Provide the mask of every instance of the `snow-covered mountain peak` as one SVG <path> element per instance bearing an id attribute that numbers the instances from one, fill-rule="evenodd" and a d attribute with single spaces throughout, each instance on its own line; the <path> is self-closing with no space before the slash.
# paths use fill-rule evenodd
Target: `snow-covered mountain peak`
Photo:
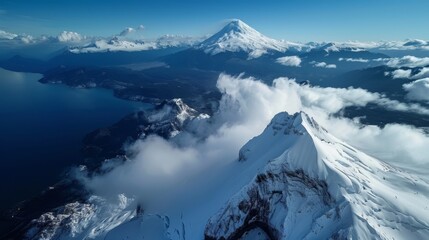
<path id="1" fill-rule="evenodd" d="M 163 102 L 155 108 L 155 111 L 148 117 L 150 122 L 158 122 L 166 120 L 170 120 L 173 118 L 177 118 L 182 124 L 184 120 L 190 117 L 194 117 L 197 115 L 197 111 L 193 109 L 184 103 L 182 99 L 178 98 L 175 99 L 167 100 Z"/>
<path id="2" fill-rule="evenodd" d="M 243 161 L 249 158 L 259 158 L 259 153 L 264 152 L 263 149 L 270 145 L 275 146 L 276 144 L 280 144 L 278 150 L 281 151 L 286 147 L 293 143 L 294 144 L 302 138 L 300 137 L 307 137 L 306 142 L 313 142 L 312 138 L 323 139 L 326 141 L 334 141 L 325 129 L 321 126 L 311 117 L 304 112 L 300 112 L 290 115 L 286 112 L 281 112 L 274 117 L 268 125 L 262 134 L 254 138 L 241 148 L 239 155 L 239 160 Z M 275 149 L 275 147 L 270 147 L 271 149 Z M 275 151 L 274 155 L 279 153 Z"/>
<path id="3" fill-rule="evenodd" d="M 238 52 L 242 51 L 248 53 L 250 58 L 256 58 L 271 51 L 283 52 L 288 48 L 286 43 L 269 38 L 260 33 L 242 21 L 237 19 L 234 19 L 227 24 L 218 32 L 198 45 L 196 48 L 204 50 L 207 53 L 214 55 L 224 52 Z"/>
<path id="4" fill-rule="evenodd" d="M 248 25 L 242 21 L 238 19 L 233 19 L 226 25 L 224 27 L 219 33 L 224 33 L 233 31 L 234 32 L 240 32 L 246 34 L 260 34 L 256 30 L 252 28 Z"/>
<path id="5" fill-rule="evenodd" d="M 291 116 L 286 113 L 278 113 L 261 134 L 248 142 L 240 151 L 240 159 L 243 164 L 256 165 L 266 163 L 263 171 L 238 194 L 231 199 L 225 210 L 212 218 L 206 231 L 208 235 L 217 237 L 230 236 L 238 230 L 236 226 L 262 223 L 241 221 L 232 225 L 225 220 L 230 219 L 245 219 L 250 212 L 242 210 L 244 205 L 252 207 L 255 203 L 265 209 L 249 209 L 255 212 L 253 218 L 270 226 L 265 234 L 281 239 L 405 239 L 420 239 L 428 233 L 429 220 L 422 205 L 408 204 L 429 201 L 428 195 L 422 193 L 429 190 L 424 180 L 401 169 L 394 167 L 383 161 L 374 158 L 351 146 L 330 134 L 311 117 L 304 113 L 297 113 Z M 278 196 L 268 195 L 278 191 Z M 296 189 L 301 195 L 294 196 Z M 288 189 L 286 195 L 282 189 Z"/>
<path id="6" fill-rule="evenodd" d="M 328 52 L 336 52 L 340 51 L 340 47 L 337 44 L 333 43 L 329 43 L 325 45 L 320 48 Z"/>
<path id="7" fill-rule="evenodd" d="M 186 123 L 200 115 L 198 112 L 184 103 L 182 99 L 177 98 L 175 99 L 167 100 L 158 105 L 151 111 L 147 115 L 147 119 L 150 124 L 150 127 L 153 132 L 162 133 L 161 135 L 165 136 L 172 137 L 178 134 L 183 128 Z"/>

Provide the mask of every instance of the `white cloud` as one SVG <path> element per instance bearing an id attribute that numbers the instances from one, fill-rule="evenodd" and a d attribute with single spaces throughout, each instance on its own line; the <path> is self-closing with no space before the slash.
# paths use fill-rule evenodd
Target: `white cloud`
<path id="1" fill-rule="evenodd" d="M 396 69 L 398 70 L 394 70 L 391 74 L 393 79 L 404 78 L 410 78 L 412 73 L 412 70 L 410 69 L 405 70 L 401 69 Z"/>
<path id="2" fill-rule="evenodd" d="M 414 40 L 409 40 L 402 45 L 405 46 L 411 46 L 418 47 L 425 46 L 429 45 L 429 43 L 427 41 L 419 39 L 412 39 Z"/>
<path id="3" fill-rule="evenodd" d="M 423 78 L 403 85 L 404 90 L 408 92 L 406 96 L 410 99 L 413 100 L 421 101 L 425 101 L 429 102 L 429 78 Z"/>
<path id="4" fill-rule="evenodd" d="M 419 58 L 411 56 L 407 56 L 402 58 L 394 58 L 390 60 L 386 63 L 391 68 L 399 68 L 391 72 L 385 72 L 385 76 L 391 75 L 393 79 L 399 78 L 416 79 L 426 78 L 429 77 L 429 67 L 423 67 L 425 66 L 429 66 L 429 58 Z M 411 69 L 400 69 L 400 67 L 406 67 Z M 418 72 L 413 75 L 412 72 Z"/>
<path id="5" fill-rule="evenodd" d="M 0 39 L 12 40 L 13 39 L 17 37 L 19 35 L 12 33 L 1 30 L 0 31 Z"/>
<path id="6" fill-rule="evenodd" d="M 429 44 L 426 40 L 415 39 L 413 40 L 398 41 L 380 42 L 378 44 L 377 49 L 386 50 L 429 50 Z"/>
<path id="7" fill-rule="evenodd" d="M 300 111 L 304 111 L 311 115 L 334 135 L 382 160 L 392 162 L 399 165 L 403 163 L 412 164 L 427 164 L 427 146 L 429 146 L 429 138 L 422 131 L 410 126 L 390 124 L 383 128 L 363 125 L 356 121 L 339 117 L 335 115 L 348 106 L 363 106 L 372 102 L 382 106 L 399 103 L 362 89 L 343 89 L 302 86 L 287 78 L 278 78 L 269 86 L 252 78 L 233 77 L 226 75 L 220 75 L 217 86 L 223 95 L 219 105 L 219 110 L 208 120 L 199 124 L 199 128 L 207 131 L 182 133 L 169 141 L 153 136 L 137 141 L 129 150 L 130 160 L 105 174 L 85 179 L 87 186 L 98 194 L 115 196 L 119 193 L 135 196 L 144 202 L 145 210 L 173 205 L 177 208 L 182 201 L 199 198 L 191 194 L 198 194 L 204 200 L 203 194 L 212 189 L 213 184 L 228 176 L 224 167 L 232 164 L 237 161 L 238 151 L 243 144 L 254 136 L 259 135 L 277 112 L 286 111 L 291 114 Z"/>
<path id="8" fill-rule="evenodd" d="M 414 79 L 418 79 L 425 78 L 429 77 L 429 67 L 425 67 L 421 69 L 420 69 L 419 73 L 416 74 L 411 77 Z"/>
<path id="9" fill-rule="evenodd" d="M 395 165 L 412 169 L 417 170 L 423 166 L 425 170 L 429 163 L 427 156 L 428 151 L 427 147 L 429 143 L 429 137 L 420 129 L 411 126 L 399 124 L 388 124 L 382 128 L 377 126 L 360 124 L 355 120 L 340 118 L 328 117 L 316 117 L 320 124 L 327 128 L 330 133 L 339 138 L 365 152 L 377 158 Z"/>
<path id="10" fill-rule="evenodd" d="M 144 25 L 139 25 L 137 28 L 137 30 L 144 30 L 145 29 Z"/>
<path id="11" fill-rule="evenodd" d="M 328 64 L 325 62 L 313 62 L 315 61 L 311 62 L 311 65 L 312 63 L 314 67 L 325 68 L 333 69 L 337 67 L 336 66 L 335 64 Z"/>
<path id="12" fill-rule="evenodd" d="M 78 33 L 76 32 L 72 32 L 64 31 L 60 34 L 59 34 L 57 38 L 59 42 L 79 42 L 81 41 L 86 38 L 84 37 Z"/>
<path id="13" fill-rule="evenodd" d="M 408 67 L 413 68 L 418 67 L 422 67 L 429 66 L 429 57 L 425 57 L 421 58 L 413 56 L 405 56 L 401 58 L 392 58 L 388 61 L 386 65 L 393 68 Z"/>
<path id="14" fill-rule="evenodd" d="M 368 59 L 358 58 L 339 58 L 339 61 L 354 62 L 366 63 L 370 61 Z"/>
<path id="15" fill-rule="evenodd" d="M 336 49 L 350 48 L 356 51 L 363 50 L 399 50 L 403 51 L 408 50 L 429 50 L 429 42 L 424 40 L 414 39 L 415 40 L 395 41 L 389 41 L 367 42 L 352 41 L 340 42 L 334 42 Z M 318 47 L 325 45 L 327 43 L 315 43 L 311 42 L 306 44 L 307 48 L 311 48 Z M 333 48 L 333 46 L 330 47 Z"/>
<path id="16" fill-rule="evenodd" d="M 278 63 L 286 66 L 299 67 L 301 63 L 301 58 L 300 58 L 297 56 L 287 56 L 283 57 L 277 58 L 276 62 Z"/>
<path id="17" fill-rule="evenodd" d="M 37 38 L 36 40 L 33 36 L 29 35 L 21 35 L 18 37 L 23 43 L 28 44 L 37 42 Z"/>

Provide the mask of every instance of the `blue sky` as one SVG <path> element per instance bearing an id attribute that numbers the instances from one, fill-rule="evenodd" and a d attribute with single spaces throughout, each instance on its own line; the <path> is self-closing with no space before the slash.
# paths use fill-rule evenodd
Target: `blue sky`
<path id="1" fill-rule="evenodd" d="M 388 40 L 402 40 L 408 38 L 429 39 L 429 32 L 426 27 L 429 22 L 429 0 L 362 0 L 358 1 L 344 0 L 306 0 L 259 1 L 193 0 L 120 1 L 78 0 L 71 1 L 65 0 L 0 0 L 0 29 L 15 33 L 25 33 L 35 35 L 47 34 L 56 35 L 64 30 L 72 31 L 91 36 L 107 36 L 116 34 L 127 27 L 136 27 L 142 24 L 145 28 L 143 36 L 150 38 L 165 34 L 178 34 L 196 36 L 200 36 L 213 33 L 223 25 L 226 19 L 239 18 L 266 35 L 274 38 L 298 41 Z"/>

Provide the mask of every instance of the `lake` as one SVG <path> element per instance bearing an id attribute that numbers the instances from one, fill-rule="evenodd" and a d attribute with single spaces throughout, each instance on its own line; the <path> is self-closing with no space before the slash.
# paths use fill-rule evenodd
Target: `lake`
<path id="1" fill-rule="evenodd" d="M 82 138 L 92 130 L 110 125 L 119 120 L 127 114 L 139 109 L 148 108 L 148 104 L 128 101 L 119 99 L 113 96 L 112 91 L 103 89 L 75 89 L 62 85 L 42 84 L 37 81 L 43 76 L 39 74 L 11 72 L 0 68 L 0 159 L 1 163 L 0 188 L 2 195 L 0 202 L 1 209 L 9 207 L 18 201 L 26 199 L 38 193 L 58 181 L 62 173 L 71 166 L 79 164 L 81 159 L 80 151 Z"/>

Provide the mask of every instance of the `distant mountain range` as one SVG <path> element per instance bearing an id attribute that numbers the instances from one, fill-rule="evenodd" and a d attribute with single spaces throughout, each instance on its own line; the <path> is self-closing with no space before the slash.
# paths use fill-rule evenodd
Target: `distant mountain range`
<path id="1" fill-rule="evenodd" d="M 204 40 L 197 38 L 173 35 L 165 35 L 153 41 L 127 40 L 116 37 L 109 39 L 97 39 L 90 43 L 80 46 L 75 44 L 57 52 L 48 60 L 39 60 L 18 56 L 0 61 L 0 66 L 9 70 L 20 71 L 43 72 L 60 66 L 64 67 L 98 66 L 109 67 L 153 61 L 166 61 L 169 65 L 202 67 L 208 69 L 230 65 L 235 68 L 239 65 L 246 65 L 245 60 L 264 59 L 260 63 L 265 61 L 264 57 L 270 59 L 272 65 L 276 58 L 293 55 L 300 56 L 303 62 L 311 62 L 329 65 L 335 64 L 339 69 L 348 70 L 359 68 L 363 66 L 375 66 L 379 64 L 368 60 L 380 58 L 386 58 L 390 51 L 396 56 L 400 50 L 404 52 L 417 51 L 424 51 L 429 48 L 429 42 L 422 40 L 410 40 L 402 42 L 389 42 L 367 43 L 356 42 L 334 43 L 297 43 L 276 40 L 265 36 L 240 20 L 233 20 L 228 23 L 218 32 Z M 234 59 L 240 59 L 237 64 Z M 266 68 L 266 62 L 262 68 Z"/>

